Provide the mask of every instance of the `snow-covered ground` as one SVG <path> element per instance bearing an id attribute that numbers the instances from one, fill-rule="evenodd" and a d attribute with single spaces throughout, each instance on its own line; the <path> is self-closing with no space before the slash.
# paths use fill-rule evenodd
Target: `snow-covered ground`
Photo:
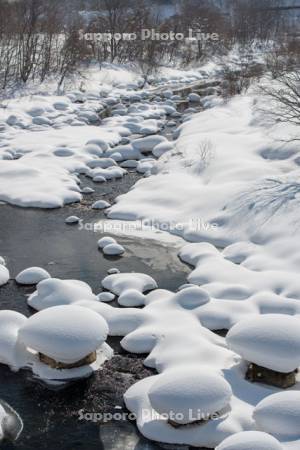
<path id="1" fill-rule="evenodd" d="M 0 361 L 14 368 L 30 366 L 43 378 L 52 378 L 35 354 L 33 361 L 27 358 L 31 348 L 63 361 L 76 361 L 88 352 L 104 348 L 101 361 L 112 356 L 105 343 L 107 322 L 109 335 L 123 337 L 121 344 L 126 351 L 148 355 L 144 365 L 156 369 L 157 374 L 138 382 L 125 393 L 126 407 L 136 415 L 138 428 L 146 438 L 167 443 L 235 450 L 297 450 L 300 445 L 300 377 L 292 388 L 282 392 L 277 388 L 247 381 L 244 376 L 249 362 L 283 373 L 297 371 L 300 361 L 300 284 L 298 270 L 300 260 L 299 235 L 299 154 L 297 142 L 282 143 L 296 132 L 293 127 L 270 123 L 261 108 L 266 102 L 254 89 L 225 103 L 213 95 L 205 99 L 206 111 L 178 113 L 170 84 L 180 80 L 184 83 L 207 78 L 200 70 L 184 74 L 169 70 L 157 83 L 170 87 L 154 99 L 151 89 L 140 90 L 133 80 L 122 75 L 114 82 L 113 68 L 106 73 L 107 86 L 92 92 L 71 92 L 65 97 L 43 96 L 13 100 L 0 113 L 2 140 L 0 151 L 0 199 L 16 205 L 52 208 L 82 200 L 78 174 L 83 174 L 98 182 L 123 176 L 129 166 L 146 175 L 127 193 L 108 209 L 109 220 L 147 222 L 137 234 L 178 245 L 180 258 L 193 267 L 186 285 L 173 292 L 159 289 L 154 280 L 146 274 L 114 273 L 103 280 L 102 286 L 114 295 L 96 296 L 86 284 L 75 280 L 41 279 L 27 303 L 40 312 L 30 319 L 14 312 L 2 312 L 4 327 L 0 334 Z M 157 134 L 171 117 L 183 121 L 175 132 L 176 141 L 170 143 Z M 20 274 L 19 281 L 36 280 L 42 270 L 32 267 L 27 273 Z M 115 238 L 106 238 L 98 242 L 99 248 L 118 247 Z M 9 274 L 2 261 L 0 265 L 0 285 L 8 282 Z M 79 324 L 80 311 L 84 311 L 85 327 L 91 319 L 91 328 L 88 333 Z M 98 112 L 110 107 L 111 116 L 103 119 L 100 127 Z M 106 303 L 116 297 L 123 308 L 116 308 Z M 215 330 L 230 330 L 227 339 L 216 335 Z M 70 319 L 67 332 L 61 324 L 69 313 Z M 97 314 L 103 318 L 102 329 L 97 327 Z M 70 339 L 70 356 L 65 346 L 64 338 Z"/>

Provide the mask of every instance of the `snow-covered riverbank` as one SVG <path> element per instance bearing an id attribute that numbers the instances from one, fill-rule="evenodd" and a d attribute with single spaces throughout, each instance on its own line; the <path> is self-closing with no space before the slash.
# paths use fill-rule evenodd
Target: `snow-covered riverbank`
<path id="1" fill-rule="evenodd" d="M 190 108 L 181 113 L 177 109 L 179 98 L 167 87 L 158 95 L 132 87 L 120 86 L 97 96 L 87 95 L 79 100 L 74 93 L 63 99 L 48 97 L 12 103 L 1 113 L 3 141 L 1 149 L 0 174 L 0 199 L 19 206 L 53 208 L 80 201 L 84 193 L 78 177 L 83 174 L 96 183 L 124 177 L 128 168 L 145 175 L 129 192 L 120 196 L 107 212 L 115 231 L 108 234 L 153 240 L 177 247 L 181 260 L 194 267 L 188 278 L 189 285 L 180 286 L 176 292 L 157 287 L 156 282 L 145 274 L 131 273 L 111 274 L 102 281 L 103 288 L 111 292 L 125 308 L 111 306 L 89 291 L 90 296 L 78 291 L 78 282 L 66 282 L 53 279 L 41 281 L 27 302 L 38 311 L 60 305 L 84 307 L 102 316 L 107 323 L 110 336 L 123 336 L 121 344 L 126 351 L 147 356 L 144 364 L 158 373 L 134 384 L 124 395 L 126 406 L 137 418 L 137 427 L 150 440 L 201 447 L 226 449 L 226 438 L 239 432 L 260 431 L 273 435 L 274 439 L 259 434 L 238 437 L 242 443 L 248 440 L 251 450 L 266 448 L 297 450 L 300 442 L 298 422 L 300 417 L 299 374 L 292 389 L 294 401 L 288 409 L 289 390 L 278 397 L 279 388 L 249 382 L 245 377 L 250 362 L 290 376 L 297 369 L 300 356 L 299 333 L 295 332 L 300 316 L 300 285 L 298 271 L 300 252 L 297 242 L 300 222 L 297 213 L 299 202 L 299 159 L 297 143 L 282 144 L 293 131 L 286 126 L 269 124 L 260 108 L 262 102 L 255 90 L 226 102 L 214 95 L 203 98 L 190 97 Z M 20 344 L 25 324 L 14 326 L 13 338 L 8 345 L 3 337 L 3 363 L 14 356 Z M 108 108 L 111 114 L 98 127 L 99 113 Z M 6 269 L 0 265 L 3 284 L 8 281 Z M 214 332 L 230 330 L 227 340 Z M 127 236 L 125 222 L 131 221 L 133 226 Z M 261 348 L 267 349 L 267 358 L 261 357 Z M 272 426 L 273 414 L 281 426 Z M 102 219 L 93 223 L 103 228 L 105 224 Z M 199 101 L 206 110 L 197 113 Z M 196 76 L 182 78 L 192 82 Z M 260 324 L 262 314 L 267 320 Z M 240 332 L 241 319 L 245 324 Z"/>

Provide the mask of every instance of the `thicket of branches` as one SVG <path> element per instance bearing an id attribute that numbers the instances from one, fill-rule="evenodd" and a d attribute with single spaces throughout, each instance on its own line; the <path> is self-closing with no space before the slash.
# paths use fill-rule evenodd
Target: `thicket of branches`
<path id="1" fill-rule="evenodd" d="M 134 62 L 139 68 L 146 82 L 150 76 L 162 63 L 167 64 L 176 62 L 187 65 L 195 61 L 208 59 L 213 55 L 225 55 L 236 43 L 244 49 L 243 65 L 234 69 L 223 68 L 229 83 L 234 85 L 241 72 L 246 79 L 254 72 L 249 51 L 253 43 L 263 45 L 281 41 L 281 48 L 276 50 L 281 52 L 280 68 L 291 66 L 291 42 L 282 39 L 287 34 L 286 25 L 276 7 L 278 0 L 224 0 L 222 9 L 214 0 L 172 0 L 176 8 L 176 14 L 168 19 L 160 19 L 156 4 L 148 0 L 57 0 L 0 0 L 0 87 L 4 89 L 16 83 L 26 83 L 32 80 L 42 82 L 49 76 L 55 76 L 59 85 L 63 84 L 65 78 L 74 73 L 83 65 L 96 61 L 100 64 L 105 61 L 116 62 Z M 218 33 L 219 40 L 204 39 L 192 43 L 184 40 L 120 40 L 113 38 L 117 33 L 124 34 L 136 33 L 140 29 L 153 29 L 161 33 L 173 32 L 188 35 L 190 29 L 206 34 Z M 111 33 L 112 37 L 104 41 L 88 41 L 81 38 L 82 33 Z M 278 69 L 278 58 L 270 54 L 266 65 L 275 73 Z M 248 83 L 244 80 L 241 90 Z M 298 49 L 294 49 L 294 53 L 299 54 Z"/>

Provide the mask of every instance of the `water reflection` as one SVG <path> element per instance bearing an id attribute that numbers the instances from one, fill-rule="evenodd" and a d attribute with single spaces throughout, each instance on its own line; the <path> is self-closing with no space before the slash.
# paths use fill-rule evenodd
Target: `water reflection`
<path id="1" fill-rule="evenodd" d="M 161 450 L 161 447 L 142 438 L 138 433 L 135 425 L 129 422 L 109 422 L 111 423 L 104 424 L 100 426 L 100 440 L 104 450 Z"/>

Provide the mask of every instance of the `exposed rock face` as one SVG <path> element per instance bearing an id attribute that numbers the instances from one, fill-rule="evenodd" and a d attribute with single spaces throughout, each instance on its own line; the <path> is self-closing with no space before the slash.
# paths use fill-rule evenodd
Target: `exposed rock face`
<path id="1" fill-rule="evenodd" d="M 96 361 L 97 355 L 96 351 L 91 353 L 84 358 L 71 364 L 68 364 L 57 361 L 41 353 L 39 353 L 39 358 L 41 362 L 49 366 L 54 369 L 69 369 L 76 368 L 91 364 Z"/>
<path id="2" fill-rule="evenodd" d="M 274 371 L 257 365 L 253 363 L 251 363 L 248 368 L 246 375 L 246 379 L 252 382 L 258 382 L 267 384 L 285 389 L 295 385 L 296 381 L 296 371 L 288 373 L 283 373 Z"/>

